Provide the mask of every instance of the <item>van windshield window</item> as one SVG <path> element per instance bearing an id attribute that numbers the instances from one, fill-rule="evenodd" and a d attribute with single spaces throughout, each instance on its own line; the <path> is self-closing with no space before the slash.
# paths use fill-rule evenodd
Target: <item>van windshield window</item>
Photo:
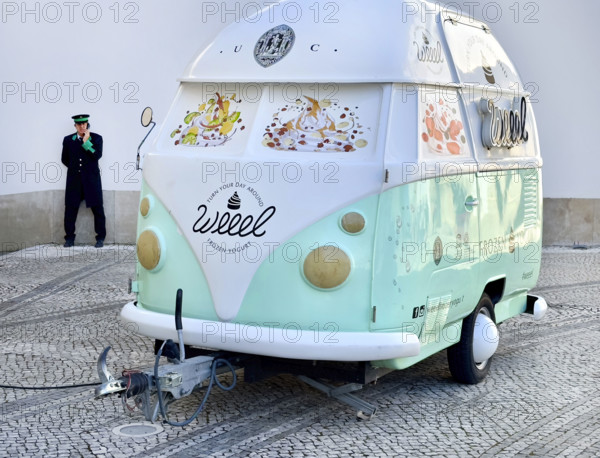
<path id="1" fill-rule="evenodd" d="M 483 28 L 483 24 L 476 21 L 459 22 L 445 21 L 444 30 L 453 60 L 457 68 L 459 77 L 461 83 L 488 86 L 494 85 L 501 88 L 516 90 L 522 89 L 517 71 L 504 50 L 489 30 Z"/>
<path id="2" fill-rule="evenodd" d="M 246 122 L 242 116 L 243 106 L 242 100 L 234 95 L 222 95 L 218 91 L 205 97 L 195 97 L 194 91 L 184 91 L 180 102 L 188 108 L 176 118 L 174 128 L 170 134 L 175 146 L 210 147 L 219 147 L 232 140 L 235 136 L 246 128 Z"/>
<path id="3" fill-rule="evenodd" d="M 232 84 L 183 83 L 178 96 L 171 110 L 161 145 L 167 149 L 207 151 L 239 154 L 245 151 L 308 153 L 354 153 L 358 155 L 374 151 L 382 99 L 382 87 L 376 84 L 342 84 L 254 83 Z"/>
<path id="4" fill-rule="evenodd" d="M 342 103 L 329 99 L 318 100 L 303 94 L 301 97 L 280 107 L 273 115 L 271 122 L 266 125 L 262 143 L 263 145 L 276 150 L 315 152 L 351 152 L 368 145 L 367 135 L 364 131 L 370 128 L 362 124 L 359 113 L 360 106 L 346 106 Z"/>

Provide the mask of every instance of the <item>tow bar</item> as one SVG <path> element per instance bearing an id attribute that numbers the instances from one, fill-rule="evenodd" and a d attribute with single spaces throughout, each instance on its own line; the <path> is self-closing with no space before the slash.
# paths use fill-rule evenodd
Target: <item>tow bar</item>
<path id="1" fill-rule="evenodd" d="M 315 361 L 309 366 L 297 366 L 297 362 L 272 358 L 225 352 L 215 352 L 186 359 L 182 328 L 182 301 L 183 291 L 179 289 L 176 296 L 175 323 L 178 335 L 179 345 L 169 339 L 165 341 L 157 352 L 154 367 L 139 371 L 124 371 L 120 378 L 115 378 L 108 369 L 107 357 L 111 347 L 106 347 L 99 356 L 97 363 L 97 370 L 101 384 L 95 388 L 95 397 L 99 398 L 112 394 L 120 394 L 124 409 L 132 411 L 135 407 L 141 410 L 146 420 L 153 422 L 161 415 L 165 422 L 173 426 L 184 426 L 192 422 L 202 410 L 214 385 L 226 391 L 232 390 L 237 382 L 236 369 L 244 368 L 247 380 L 257 380 L 282 372 L 295 374 L 302 381 L 345 404 L 357 409 L 357 417 L 361 419 L 371 418 L 376 413 L 376 407 L 350 393 L 362 389 L 364 383 L 374 381 L 389 370 L 375 369 L 362 365 L 357 373 L 362 373 L 363 383 L 350 383 L 339 386 L 333 386 L 307 376 L 331 378 L 331 370 L 327 368 L 317 368 Z M 202 388 L 206 390 L 203 399 L 194 414 L 182 423 L 169 420 L 167 411 L 170 404 Z M 231 372 L 233 377 L 230 385 L 223 385 L 216 376 L 225 372 Z M 169 363 L 160 365 L 161 356 L 167 357 Z M 133 399 L 134 407 L 128 401 Z M 355 380 L 355 374 L 350 377 Z"/>
<path id="2" fill-rule="evenodd" d="M 114 393 L 119 393 L 123 401 L 124 406 L 131 408 L 127 403 L 127 399 L 133 399 L 136 407 L 142 410 L 146 420 L 154 422 L 160 413 L 166 422 L 174 426 L 183 426 L 194 420 L 202 409 L 214 384 L 227 391 L 234 388 L 236 381 L 235 367 L 226 359 L 210 356 L 201 356 L 185 359 L 181 318 L 182 300 L 182 289 L 177 290 L 175 319 L 179 340 L 179 347 L 170 339 L 165 341 L 157 353 L 154 368 L 141 371 L 126 371 L 123 376 L 117 379 L 109 372 L 107 365 L 107 356 L 111 347 L 106 347 L 100 355 L 97 362 L 97 370 L 102 385 L 95 388 L 95 397 L 99 398 Z M 201 388 L 203 383 L 208 380 L 208 384 L 204 398 L 195 414 L 189 419 L 184 422 L 178 423 L 169 421 L 167 413 L 168 405 L 173 402 L 192 393 L 194 389 Z M 227 366 L 220 368 L 233 372 L 233 383 L 228 386 L 222 384 L 216 377 L 220 366 Z M 168 364 L 159 365 L 161 355 L 166 357 L 170 360 Z"/>

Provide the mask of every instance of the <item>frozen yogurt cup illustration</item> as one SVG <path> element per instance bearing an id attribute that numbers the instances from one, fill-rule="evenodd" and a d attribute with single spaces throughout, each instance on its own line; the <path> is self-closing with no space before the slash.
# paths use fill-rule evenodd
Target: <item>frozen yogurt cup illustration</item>
<path id="1" fill-rule="evenodd" d="M 485 77 L 488 83 L 493 84 L 495 84 L 495 79 L 490 66 L 482 52 L 481 51 L 482 63 L 482 67 L 484 74 Z"/>
<path id="2" fill-rule="evenodd" d="M 175 138 L 174 145 L 180 145 L 204 147 L 219 146 L 230 140 L 235 133 L 239 130 L 244 130 L 245 126 L 242 123 L 241 113 L 235 109 L 241 101 L 235 99 L 235 94 L 228 98 L 222 97 L 219 93 L 215 93 L 215 96 L 206 102 L 199 105 L 197 111 L 188 111 L 185 116 L 182 124 L 172 131 L 171 138 Z"/>
<path id="3" fill-rule="evenodd" d="M 233 210 L 237 210 L 240 208 L 241 204 L 241 200 L 236 190 L 233 195 L 229 198 L 227 206 L 228 208 Z"/>
<path id="4" fill-rule="evenodd" d="M 428 146 L 431 152 L 441 154 L 446 154 L 459 155 L 463 153 L 463 149 L 466 145 L 466 139 L 462 122 L 461 122 L 459 113 L 456 107 L 452 106 L 440 99 L 437 103 L 428 103 L 425 112 L 425 116 L 422 121 L 425 132 L 421 133 L 421 138 Z"/>
<path id="5" fill-rule="evenodd" d="M 279 150 L 311 152 L 350 152 L 366 146 L 368 142 L 363 138 L 359 138 L 368 130 L 359 123 L 356 111 L 358 107 L 352 110 L 348 107 L 344 107 L 327 99 L 319 101 L 308 96 L 304 96 L 307 102 L 298 99 L 295 104 L 289 104 L 281 108 L 273 117 L 271 124 L 266 127 L 262 144 L 267 147 Z"/>

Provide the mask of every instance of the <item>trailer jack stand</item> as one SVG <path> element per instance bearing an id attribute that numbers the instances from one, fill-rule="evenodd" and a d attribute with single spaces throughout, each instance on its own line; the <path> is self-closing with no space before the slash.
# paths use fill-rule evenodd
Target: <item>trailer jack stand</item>
<path id="1" fill-rule="evenodd" d="M 333 386 L 310 378 L 299 374 L 296 378 L 323 392 L 329 397 L 335 398 L 339 401 L 352 407 L 357 410 L 357 417 L 360 419 L 367 420 L 373 417 L 376 412 L 377 407 L 350 393 L 362 389 L 363 385 L 355 383 L 351 383 L 339 386 Z"/>

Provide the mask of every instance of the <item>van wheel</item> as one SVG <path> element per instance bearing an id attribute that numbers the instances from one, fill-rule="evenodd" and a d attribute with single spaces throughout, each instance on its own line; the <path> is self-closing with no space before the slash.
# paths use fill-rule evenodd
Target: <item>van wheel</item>
<path id="1" fill-rule="evenodd" d="M 498 344 L 498 334 L 495 322 L 494 305 L 487 294 L 483 294 L 475 310 L 463 320 L 461 338 L 459 342 L 448 348 L 447 353 L 450 371 L 454 379 L 462 383 L 471 384 L 476 384 L 483 380 L 489 371 L 492 356 Z M 474 341 L 481 343 L 482 338 L 485 346 L 483 353 L 490 356 L 475 358 L 474 353 Z"/>

